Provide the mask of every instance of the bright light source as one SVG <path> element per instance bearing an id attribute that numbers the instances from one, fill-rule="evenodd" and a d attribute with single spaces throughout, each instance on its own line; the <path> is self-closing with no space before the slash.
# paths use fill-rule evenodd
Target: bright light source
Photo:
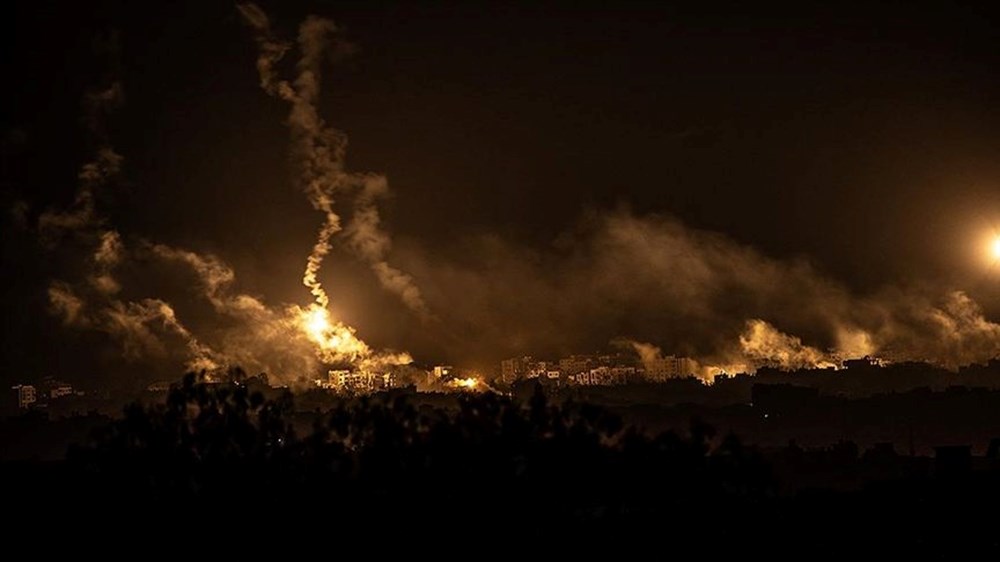
<path id="1" fill-rule="evenodd" d="M 992 257 L 997 260 L 1000 260 L 1000 237 L 996 237 L 992 242 L 990 248 L 990 252 Z"/>
<path id="2" fill-rule="evenodd" d="M 327 310 L 319 307 L 312 309 L 306 313 L 305 322 L 307 331 L 314 340 L 322 340 L 326 333 L 330 331 L 331 327 Z"/>

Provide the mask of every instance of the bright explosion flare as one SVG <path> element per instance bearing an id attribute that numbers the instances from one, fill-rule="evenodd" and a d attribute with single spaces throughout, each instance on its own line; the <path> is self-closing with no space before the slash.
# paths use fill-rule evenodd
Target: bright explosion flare
<path id="1" fill-rule="evenodd" d="M 457 387 L 470 390 L 474 389 L 478 384 L 478 380 L 470 377 L 470 378 L 459 379 L 455 379 L 454 383 Z"/>
<path id="2" fill-rule="evenodd" d="M 325 333 L 331 329 L 328 312 L 324 308 L 314 307 L 304 313 L 304 321 L 307 332 L 313 340 L 321 341 Z"/>
<path id="3" fill-rule="evenodd" d="M 345 361 L 353 362 L 368 357 L 372 352 L 365 343 L 356 337 L 352 329 L 340 322 L 333 322 L 328 309 L 314 303 L 307 308 L 298 312 L 298 322 L 302 330 L 318 347 L 318 355 L 326 363 Z"/>
<path id="4" fill-rule="evenodd" d="M 990 253 L 992 257 L 996 260 L 1000 261 L 1000 235 L 993 240 L 990 246 Z"/>

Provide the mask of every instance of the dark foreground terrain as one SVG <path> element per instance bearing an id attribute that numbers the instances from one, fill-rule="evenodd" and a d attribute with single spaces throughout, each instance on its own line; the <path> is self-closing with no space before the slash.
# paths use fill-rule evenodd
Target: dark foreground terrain
<path id="1" fill-rule="evenodd" d="M 284 541 L 298 545 L 322 540 L 355 545 L 376 552 L 413 545 L 429 551 L 473 544 L 483 552 L 531 553 L 530 548 L 547 545 L 569 553 L 610 546 L 620 552 L 643 548 L 660 558 L 746 555 L 764 559 L 865 557 L 876 552 L 917 559 L 994 556 L 1000 552 L 1000 467 L 995 444 L 984 455 L 972 456 L 969 447 L 940 447 L 933 456 L 900 455 L 889 444 L 862 450 L 849 441 L 812 449 L 794 445 L 759 450 L 696 420 L 685 431 L 641 432 L 607 409 L 587 404 L 550 402 L 540 389 L 525 403 L 491 394 L 462 396 L 453 408 L 418 406 L 404 394 L 345 402 L 314 416 L 311 430 L 295 429 L 291 394 L 269 398 L 237 385 L 202 385 L 190 376 L 157 405 L 128 407 L 120 420 L 95 420 L 93 436 L 72 447 L 63 460 L 6 460 L 0 466 L 5 485 L 4 504 L 13 517 L 9 536 L 81 537 L 60 545 L 131 542 L 181 545 L 187 536 L 214 537 L 204 548 L 227 550 Z"/>

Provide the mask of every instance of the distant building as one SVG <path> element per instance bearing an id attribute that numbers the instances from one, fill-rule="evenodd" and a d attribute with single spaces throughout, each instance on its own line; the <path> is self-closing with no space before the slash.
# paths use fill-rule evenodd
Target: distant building
<path id="1" fill-rule="evenodd" d="M 531 362 L 526 365 L 527 369 L 527 373 L 526 374 L 528 378 L 534 378 L 545 377 L 551 368 L 555 367 L 556 363 L 548 361 L 534 361 L 536 362 Z"/>
<path id="2" fill-rule="evenodd" d="M 171 381 L 158 381 L 148 385 L 146 390 L 150 392 L 164 392 L 169 391 L 171 387 L 174 383 Z"/>
<path id="3" fill-rule="evenodd" d="M 355 372 L 346 370 L 329 370 L 327 383 L 320 384 L 321 388 L 331 389 L 340 392 L 355 394 L 365 394 L 388 389 L 394 386 L 395 381 L 393 375 L 389 373 Z"/>
<path id="4" fill-rule="evenodd" d="M 694 374 L 696 370 L 696 366 L 694 361 L 685 357 L 677 357 L 672 355 L 644 362 L 645 376 L 648 380 L 655 382 L 662 382 L 672 378 L 685 377 Z"/>
<path id="5" fill-rule="evenodd" d="M 530 378 L 546 377 L 549 371 L 557 370 L 557 363 L 550 361 L 544 361 L 536 360 L 530 356 L 521 356 L 523 357 L 512 358 L 501 361 L 501 380 L 505 383 L 509 384 L 521 379 Z"/>
<path id="6" fill-rule="evenodd" d="M 650 380 L 660 382 L 668 379 L 692 375 L 696 372 L 696 363 L 689 358 L 668 356 L 641 367 L 634 356 L 618 353 L 616 354 L 576 354 L 561 358 L 557 361 L 536 360 L 529 356 L 508 359 L 501 361 L 501 380 L 509 384 L 517 380 L 528 378 L 545 378 L 551 380 L 556 378 L 550 373 L 559 372 L 559 380 L 582 385 L 612 385 L 625 384 L 638 380 L 645 372 L 645 377 Z"/>
<path id="7" fill-rule="evenodd" d="M 51 386 L 49 390 L 49 399 L 55 399 L 67 396 L 70 396 L 75 394 L 72 386 L 66 383 L 56 383 Z"/>
<path id="8" fill-rule="evenodd" d="M 574 381 L 579 385 L 588 386 L 606 386 L 623 385 L 628 382 L 628 373 L 625 368 L 616 368 L 601 366 L 593 368 L 586 372 L 578 373 L 575 377 Z M 635 369 L 631 368 L 634 374 Z"/>
<path id="9" fill-rule="evenodd" d="M 635 380 L 638 372 L 637 368 L 633 366 L 617 365 L 609 368 L 609 373 L 614 381 L 620 380 L 625 382 L 616 384 L 624 384 Z"/>
<path id="10" fill-rule="evenodd" d="M 505 383 L 509 384 L 524 377 L 526 369 L 525 365 L 533 360 L 529 357 L 525 356 L 506 359 L 501 362 L 501 380 Z"/>
<path id="11" fill-rule="evenodd" d="M 327 381 L 318 381 L 320 388 L 335 389 L 343 387 L 348 377 L 351 373 L 349 370 L 328 370 Z"/>
<path id="12" fill-rule="evenodd" d="M 454 370 L 454 366 L 444 365 L 439 365 L 434 367 L 433 368 L 433 374 L 436 379 L 442 379 L 449 378 Z"/>
<path id="13" fill-rule="evenodd" d="M 562 372 L 568 376 L 576 375 L 589 370 L 593 361 L 591 357 L 586 355 L 573 355 L 559 360 L 559 367 Z"/>
<path id="14" fill-rule="evenodd" d="M 18 392 L 18 408 L 23 409 L 27 409 L 37 402 L 37 391 L 35 387 L 31 385 L 17 385 L 12 388 Z"/>
<path id="15" fill-rule="evenodd" d="M 884 367 L 886 363 L 881 359 L 869 356 L 862 357 L 864 358 L 847 359 L 842 362 L 844 368 L 848 369 L 861 370 Z"/>

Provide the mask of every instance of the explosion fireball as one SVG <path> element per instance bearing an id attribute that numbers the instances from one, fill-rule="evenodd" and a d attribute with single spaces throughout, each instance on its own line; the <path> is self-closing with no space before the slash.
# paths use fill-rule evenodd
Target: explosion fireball
<path id="1" fill-rule="evenodd" d="M 318 356 L 326 363 L 345 361 L 353 363 L 361 359 L 367 358 L 371 353 L 370 347 L 355 336 L 353 329 L 339 322 L 333 322 L 328 309 L 314 303 L 307 308 L 298 312 L 298 324 L 310 340 L 316 344 Z"/>

